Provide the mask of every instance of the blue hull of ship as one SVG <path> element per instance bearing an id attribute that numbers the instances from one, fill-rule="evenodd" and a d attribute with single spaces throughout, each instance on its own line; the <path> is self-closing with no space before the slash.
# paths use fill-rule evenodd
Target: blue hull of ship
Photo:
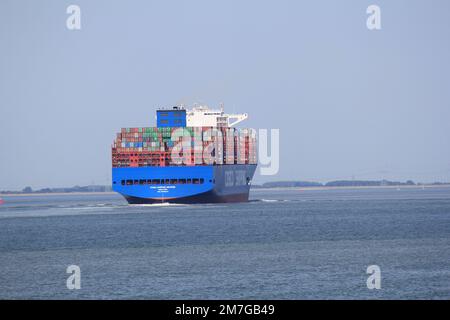
<path id="1" fill-rule="evenodd" d="M 113 168 L 112 172 L 113 190 L 121 194 L 131 204 L 180 203 L 209 203 L 242 202 L 248 201 L 250 183 L 256 169 L 256 165 L 242 164 L 233 164 L 235 165 L 195 166 L 187 166 L 159 167 Z M 147 181 L 154 179 L 162 180 L 169 179 L 202 179 L 203 183 L 195 184 L 137 184 L 127 185 L 126 180 L 143 180 Z M 124 180 L 126 184 L 122 184 Z"/>

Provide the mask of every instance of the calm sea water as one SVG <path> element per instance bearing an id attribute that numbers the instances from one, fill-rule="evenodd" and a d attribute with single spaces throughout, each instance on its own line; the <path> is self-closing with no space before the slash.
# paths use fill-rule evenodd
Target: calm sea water
<path id="1" fill-rule="evenodd" d="M 441 188 L 333 190 L 252 190 L 251 202 L 242 204 L 173 206 L 128 206 L 118 195 L 4 197 L 5 204 L 0 206 L 0 298 L 113 299 L 264 299 L 450 299 L 450 188 Z M 73 264 L 81 267 L 81 290 L 68 290 L 66 286 L 66 267 Z M 369 290 L 366 285 L 368 265 L 378 265 L 381 269 L 381 290 Z"/>

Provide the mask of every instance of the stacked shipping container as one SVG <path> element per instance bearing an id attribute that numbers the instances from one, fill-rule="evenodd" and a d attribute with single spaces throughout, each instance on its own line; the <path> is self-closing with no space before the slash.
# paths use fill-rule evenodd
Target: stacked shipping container
<path id="1" fill-rule="evenodd" d="M 159 167 L 179 165 L 210 165 L 233 164 L 257 164 L 256 147 L 256 132 L 252 129 L 201 127 L 151 127 L 147 128 L 123 128 L 114 142 L 112 148 L 112 167 L 140 167 L 155 166 Z"/>

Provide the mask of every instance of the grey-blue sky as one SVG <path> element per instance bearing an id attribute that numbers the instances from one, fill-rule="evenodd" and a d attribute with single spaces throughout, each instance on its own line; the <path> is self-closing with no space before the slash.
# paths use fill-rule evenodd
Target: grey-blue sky
<path id="1" fill-rule="evenodd" d="M 33 187 L 104 183 L 110 179 L 110 144 L 120 127 L 153 125 L 156 106 L 169 106 L 179 102 L 205 102 L 212 106 L 224 101 L 226 110 L 251 114 L 246 126 L 257 128 L 280 128 L 281 144 L 281 163 L 279 175 L 271 177 L 256 176 L 256 181 L 287 179 L 324 180 L 343 178 L 362 178 L 413 179 L 423 181 L 450 180 L 450 89 L 450 2 L 445 0 L 425 1 L 331 1 L 209 1 L 205 0 L 177 1 L 0 1 L 0 189 L 17 189 L 29 185 Z M 382 9 L 382 31 L 369 31 L 366 27 L 366 7 L 377 3 Z M 82 11 L 82 30 L 70 32 L 66 27 L 66 9 L 69 4 L 78 4 Z"/>

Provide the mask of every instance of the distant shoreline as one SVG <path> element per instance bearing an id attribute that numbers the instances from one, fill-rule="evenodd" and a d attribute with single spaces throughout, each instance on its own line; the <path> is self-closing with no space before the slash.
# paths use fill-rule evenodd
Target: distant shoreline
<path id="1" fill-rule="evenodd" d="M 290 190 L 309 191 L 313 190 L 317 191 L 332 190 L 336 190 L 341 189 L 341 190 L 374 189 L 413 189 L 436 188 L 450 188 L 450 184 L 443 184 L 439 185 L 412 185 L 390 186 L 323 186 L 301 187 L 263 187 L 251 188 L 251 191 L 283 190 Z M 105 192 L 66 192 L 44 193 L 20 193 L 0 194 L 0 198 L 5 197 L 15 197 L 38 196 L 68 196 L 72 195 L 75 196 L 98 195 L 115 195 L 118 193 L 110 191 Z"/>
<path id="2" fill-rule="evenodd" d="M 257 190 L 314 190 L 323 190 L 346 189 L 413 189 L 434 188 L 438 188 L 442 187 L 446 188 L 450 188 L 450 184 L 442 184 L 440 185 L 410 185 L 388 186 L 327 186 L 305 187 L 260 187 L 251 189 L 252 191 Z"/>

